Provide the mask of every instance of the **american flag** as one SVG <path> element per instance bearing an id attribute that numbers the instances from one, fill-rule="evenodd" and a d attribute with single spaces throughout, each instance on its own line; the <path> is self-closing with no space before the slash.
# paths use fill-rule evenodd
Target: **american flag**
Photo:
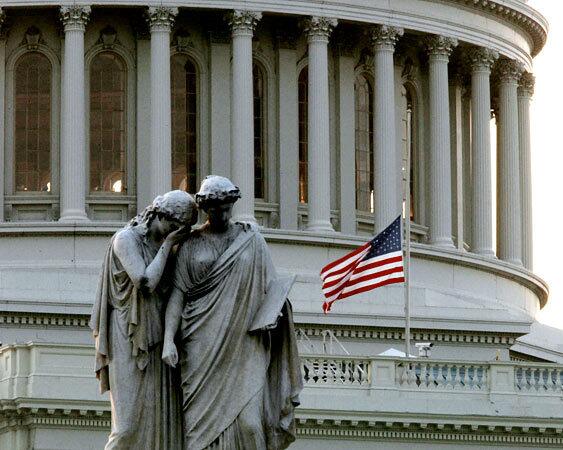
<path id="1" fill-rule="evenodd" d="M 339 300 L 386 285 L 405 281 L 401 240 L 401 215 L 384 230 L 370 241 L 343 257 L 325 266 L 321 271 L 320 275 L 323 282 L 322 289 L 323 293 L 327 299 L 323 304 L 323 309 L 326 314 L 335 301 Z"/>

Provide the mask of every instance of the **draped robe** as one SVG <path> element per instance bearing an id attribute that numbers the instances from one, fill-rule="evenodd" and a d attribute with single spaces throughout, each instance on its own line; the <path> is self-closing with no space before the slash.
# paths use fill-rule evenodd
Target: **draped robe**
<path id="1" fill-rule="evenodd" d="M 182 449 L 180 396 L 178 376 L 161 361 L 163 331 L 163 291 L 161 286 L 152 293 L 136 288 L 114 250 L 114 240 L 119 233 L 124 233 L 123 238 L 135 240 L 136 247 L 146 266 L 152 262 L 158 250 L 148 245 L 143 234 L 138 228 L 127 227 L 113 236 L 106 252 L 90 323 L 94 333 L 96 348 L 96 374 L 100 381 L 100 389 L 102 393 L 109 390 L 112 403 L 112 430 L 105 450 L 178 450 Z M 166 283 L 162 280 L 160 286 Z"/>
<path id="2" fill-rule="evenodd" d="M 274 329 L 249 332 L 250 325 L 259 308 L 271 306 L 265 304 L 267 284 L 277 276 L 266 244 L 260 233 L 252 229 L 242 229 L 229 247 L 222 254 L 199 232 L 195 231 L 179 250 L 173 285 L 186 295 L 181 324 L 181 366 L 184 416 L 184 450 L 218 449 L 222 450 L 285 449 L 295 438 L 294 410 L 302 384 L 290 304 L 282 302 L 282 315 Z"/>

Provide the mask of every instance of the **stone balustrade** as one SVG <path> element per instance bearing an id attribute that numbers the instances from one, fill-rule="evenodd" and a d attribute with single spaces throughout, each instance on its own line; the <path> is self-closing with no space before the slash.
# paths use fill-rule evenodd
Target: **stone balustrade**
<path id="1" fill-rule="evenodd" d="M 367 388 L 373 389 L 390 388 L 401 390 L 428 391 L 476 391 L 484 393 L 492 393 L 541 394 L 559 396 L 563 394 L 563 365 L 497 361 L 487 362 L 471 362 L 436 360 L 417 358 L 410 359 L 383 357 L 360 357 L 325 355 L 323 356 L 303 356 L 302 373 L 305 387 L 329 386 Z"/>

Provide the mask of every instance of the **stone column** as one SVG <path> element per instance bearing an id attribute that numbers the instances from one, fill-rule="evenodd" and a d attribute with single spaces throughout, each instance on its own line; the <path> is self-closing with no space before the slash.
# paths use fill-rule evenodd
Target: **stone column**
<path id="1" fill-rule="evenodd" d="M 298 135 L 298 87 L 297 60 L 297 32 L 288 32 L 289 24 L 288 26 L 277 31 L 277 43 L 278 91 L 279 107 L 278 118 L 279 146 L 279 173 L 278 180 L 280 228 L 296 230 L 298 223 L 297 209 L 298 205 L 298 176 L 299 172 Z"/>
<path id="2" fill-rule="evenodd" d="M 252 38 L 254 30 L 261 17 L 261 13 L 252 11 L 236 10 L 229 15 L 229 22 L 232 32 L 232 54 L 231 65 L 232 87 L 231 120 L 231 142 L 232 146 L 231 163 L 231 170 L 232 180 L 240 189 L 242 197 L 235 205 L 233 212 L 234 219 L 240 221 L 255 222 L 254 211 L 254 122 L 253 107 Z"/>
<path id="3" fill-rule="evenodd" d="M 334 231 L 330 219 L 330 160 L 329 137 L 329 113 L 328 60 L 327 49 L 329 36 L 332 30 L 337 24 L 337 19 L 313 16 L 306 21 L 305 28 L 308 38 L 309 63 L 308 68 L 308 209 L 307 231 L 327 232 Z"/>
<path id="4" fill-rule="evenodd" d="M 372 31 L 371 38 L 374 51 L 374 72 L 375 76 L 374 97 L 374 204 L 374 233 L 378 233 L 388 226 L 400 213 L 401 205 L 399 200 L 402 196 L 396 192 L 396 180 L 401 177 L 401 171 L 397 164 L 396 151 L 395 96 L 393 55 L 397 41 L 403 34 L 403 29 L 384 25 L 378 25 Z"/>
<path id="5" fill-rule="evenodd" d="M 337 98 L 338 156 L 340 180 L 339 185 L 340 229 L 342 234 L 355 235 L 357 230 L 355 183 L 355 115 L 354 84 L 355 80 L 353 51 L 356 41 L 352 35 L 350 38 L 343 33 L 350 33 L 350 30 L 340 30 L 337 43 L 335 55 Z"/>
<path id="6" fill-rule="evenodd" d="M 465 81 L 462 72 L 462 68 L 458 66 L 454 67 L 450 67 L 449 83 L 450 115 L 451 170 L 452 184 L 452 232 L 455 237 L 455 243 L 456 247 L 459 251 L 463 251 L 465 239 L 464 232 L 464 221 L 465 223 L 463 193 L 464 189 L 463 180 L 463 121 L 462 117 L 463 113 L 463 93 Z"/>
<path id="7" fill-rule="evenodd" d="M 534 76 L 530 72 L 525 72 L 520 79 L 518 91 L 519 156 L 520 172 L 521 205 L 522 229 L 522 260 L 524 267 L 531 271 L 533 268 L 533 249 L 532 216 L 531 152 L 530 133 L 530 102 L 533 95 L 535 80 Z"/>
<path id="8" fill-rule="evenodd" d="M 140 212 L 154 199 L 153 194 L 150 175 L 146 176 L 141 175 L 151 173 L 151 152 L 150 129 L 151 118 L 150 96 L 146 94 L 150 91 L 151 86 L 150 79 L 150 71 L 146 69 L 150 66 L 151 46 L 149 26 L 144 19 L 134 23 L 134 28 L 136 40 L 136 104 L 137 108 L 136 121 L 136 165 L 137 175 L 136 179 L 137 189 L 137 211 Z"/>
<path id="9" fill-rule="evenodd" d="M 61 123 L 62 133 L 61 137 L 60 170 L 61 175 L 60 184 L 60 204 L 61 210 L 60 221 L 69 222 L 83 221 L 88 220 L 85 209 L 86 181 L 86 176 L 85 111 L 85 80 L 84 57 L 84 39 L 85 27 L 90 15 L 90 7 L 83 5 L 74 5 L 60 7 L 60 15 L 64 28 L 64 56 L 61 117 Z"/>
<path id="10" fill-rule="evenodd" d="M 448 81 L 448 63 L 450 55 L 457 43 L 457 39 L 437 35 L 429 37 L 426 41 L 426 46 L 429 57 L 429 80 L 430 90 L 429 94 L 430 118 L 430 214 L 429 221 L 430 243 L 437 246 L 454 248 L 452 237 L 451 174 L 449 108 Z"/>
<path id="11" fill-rule="evenodd" d="M 464 218 L 463 223 L 464 229 L 463 234 L 465 243 L 471 248 L 472 244 L 472 240 L 471 236 L 472 232 L 472 194 L 471 190 L 472 168 L 471 145 L 471 96 L 469 86 L 465 86 L 462 98 L 462 173 L 463 195 L 463 214 Z"/>
<path id="12" fill-rule="evenodd" d="M 212 174 L 223 176 L 231 179 L 231 144 L 230 127 L 226 125 L 230 123 L 231 95 L 231 84 L 224 81 L 230 79 L 231 38 L 226 26 L 221 22 L 221 26 L 217 25 L 209 34 L 209 53 L 210 83 L 210 150 L 209 161 Z"/>
<path id="13" fill-rule="evenodd" d="M 5 159 L 4 152 L 4 145 L 5 135 L 4 131 L 5 127 L 5 79 L 5 70 L 0 70 L 0 161 L 3 168 L 5 167 L 4 163 Z M 4 69 L 6 66 L 6 46 L 7 30 L 5 26 L 6 16 L 5 12 L 0 7 L 0 68 Z M 4 221 L 4 185 L 5 179 L 4 170 L 0 170 L 0 222 Z"/>
<path id="14" fill-rule="evenodd" d="M 471 142 L 473 167 L 471 184 L 473 204 L 472 203 L 473 222 L 471 243 L 472 247 L 471 251 L 484 256 L 494 257 L 492 226 L 492 188 L 490 118 L 491 112 L 490 74 L 492 66 L 498 57 L 498 53 L 486 48 L 471 48 L 467 54 L 471 70 L 471 107 L 472 115 L 471 126 L 472 138 Z"/>
<path id="15" fill-rule="evenodd" d="M 523 65 L 515 60 L 501 59 L 498 64 L 499 88 L 499 114 L 498 129 L 499 142 L 498 146 L 497 181 L 497 223 L 498 229 L 497 233 L 498 257 L 505 261 L 518 265 L 522 265 L 522 227 L 521 208 L 518 121 L 518 105 L 517 96 L 518 82 L 523 71 Z"/>
<path id="16" fill-rule="evenodd" d="M 175 17 L 178 13 L 178 9 L 160 6 L 148 7 L 147 18 L 150 27 L 151 41 L 150 67 L 151 81 L 150 96 L 151 100 L 150 151 L 150 157 L 151 199 L 171 189 L 171 106 L 170 63 L 170 34 Z"/>

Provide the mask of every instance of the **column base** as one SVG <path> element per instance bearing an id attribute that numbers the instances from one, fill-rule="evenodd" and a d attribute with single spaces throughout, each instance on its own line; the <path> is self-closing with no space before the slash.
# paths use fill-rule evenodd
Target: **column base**
<path id="1" fill-rule="evenodd" d="M 335 231 L 330 221 L 324 221 L 320 220 L 322 221 L 315 221 L 309 224 L 307 224 L 306 231 L 315 232 L 329 232 L 334 233 Z"/>
<path id="2" fill-rule="evenodd" d="M 81 210 L 67 210 L 61 214 L 61 217 L 59 218 L 59 222 L 69 223 L 72 222 L 86 222 L 90 221 L 85 212 Z"/>
<path id="3" fill-rule="evenodd" d="M 523 262 L 519 259 L 502 259 L 501 257 L 501 260 L 505 262 L 516 266 L 523 267 Z"/>
<path id="4" fill-rule="evenodd" d="M 497 259 L 497 257 L 494 251 L 495 250 L 489 249 L 470 249 L 469 251 L 472 253 L 477 254 L 477 255 L 493 259 Z"/>
<path id="5" fill-rule="evenodd" d="M 429 244 L 435 246 L 443 248 L 454 249 L 456 248 L 451 237 L 443 237 L 441 238 L 435 239 L 430 241 Z"/>

